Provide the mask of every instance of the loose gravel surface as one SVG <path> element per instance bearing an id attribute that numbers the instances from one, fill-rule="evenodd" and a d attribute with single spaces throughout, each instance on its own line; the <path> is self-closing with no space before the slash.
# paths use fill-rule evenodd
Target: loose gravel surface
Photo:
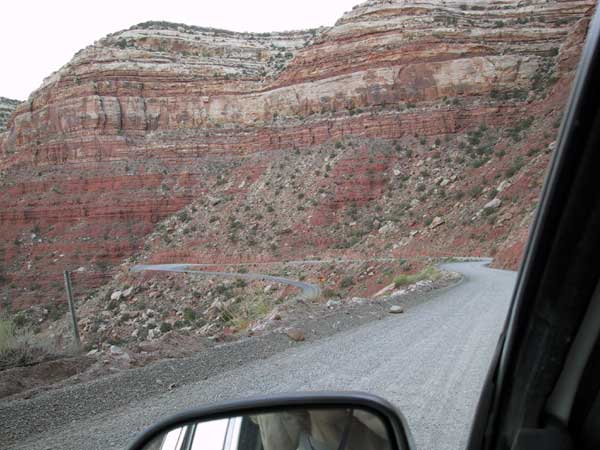
<path id="1" fill-rule="evenodd" d="M 138 265 L 131 268 L 132 272 L 149 271 L 176 272 L 194 274 L 198 276 L 215 277 L 244 278 L 242 279 L 269 281 L 294 286 L 301 290 L 300 299 L 311 299 L 319 297 L 321 293 L 319 286 L 309 283 L 276 276 L 253 273 L 245 273 L 199 270 L 207 266 L 202 264 L 158 264 L 156 265 Z"/>
<path id="2" fill-rule="evenodd" d="M 18 449 L 124 449 L 137 432 L 168 414 L 209 402 L 255 395 L 307 390 L 363 390 L 383 396 L 397 405 L 406 416 L 419 450 L 460 449 L 464 447 L 478 396 L 507 311 L 516 273 L 490 269 L 480 262 L 446 264 L 446 268 L 464 273 L 464 280 L 456 286 L 401 299 L 405 314 L 387 314 L 390 305 L 345 309 L 327 318 L 311 318 L 306 322 L 307 342 L 294 344 L 282 334 L 250 339 L 219 347 L 191 358 L 162 361 L 140 369 L 129 370 L 95 381 L 48 392 L 28 400 L 17 400 L 0 404 L 0 447 Z"/>

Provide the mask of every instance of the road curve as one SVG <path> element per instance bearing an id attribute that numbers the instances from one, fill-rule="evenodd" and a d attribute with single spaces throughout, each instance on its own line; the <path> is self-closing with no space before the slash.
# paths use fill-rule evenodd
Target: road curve
<path id="1" fill-rule="evenodd" d="M 200 264 L 158 264 L 154 265 L 137 265 L 130 268 L 131 272 L 152 271 L 160 271 L 186 273 L 194 274 L 198 276 L 215 277 L 242 278 L 244 279 L 268 281 L 298 287 L 303 292 L 297 297 L 306 300 L 320 297 L 321 291 L 320 287 L 317 285 L 287 278 L 255 273 L 243 273 L 214 271 L 196 270 L 207 266 Z"/>
<path id="2" fill-rule="evenodd" d="M 464 281 L 457 286 L 435 292 L 402 315 L 390 315 L 379 321 L 375 321 L 312 343 L 294 346 L 267 359 L 259 360 L 184 386 L 170 392 L 135 402 L 95 416 L 67 422 L 57 428 L 38 434 L 29 434 L 9 448 L 17 449 L 112 449 L 123 448 L 136 432 L 167 414 L 209 402 L 277 392 L 326 390 L 362 390 L 383 396 L 398 406 L 406 416 L 418 450 L 459 450 L 464 448 L 479 393 L 506 314 L 517 273 L 485 268 L 483 262 L 446 264 L 442 266 L 464 273 Z"/>

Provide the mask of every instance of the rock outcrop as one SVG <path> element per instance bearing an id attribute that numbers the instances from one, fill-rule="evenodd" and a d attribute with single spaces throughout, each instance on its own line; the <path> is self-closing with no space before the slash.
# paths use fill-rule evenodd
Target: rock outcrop
<path id="1" fill-rule="evenodd" d="M 242 33 L 151 21 L 108 36 L 81 51 L 17 107 L 0 139 L 0 222 L 1 300 L 6 308 L 55 303 L 61 289 L 62 269 L 84 267 L 75 280 L 80 295 L 110 278 L 110 267 L 131 256 L 165 262 L 182 259 L 203 262 L 291 258 L 318 253 L 389 253 L 397 256 L 502 253 L 505 240 L 513 249 L 528 225 L 555 136 L 594 3 L 590 1 L 475 2 L 365 1 L 346 14 L 332 27 L 299 32 L 260 34 Z M 496 208 L 483 208 L 497 196 Z M 510 187 L 496 189 L 505 180 Z M 512 256 L 505 265 L 516 266 Z"/>
<path id="2" fill-rule="evenodd" d="M 20 101 L 2 97 L 0 97 L 0 133 L 6 132 L 6 125 L 11 115 L 16 108 Z"/>

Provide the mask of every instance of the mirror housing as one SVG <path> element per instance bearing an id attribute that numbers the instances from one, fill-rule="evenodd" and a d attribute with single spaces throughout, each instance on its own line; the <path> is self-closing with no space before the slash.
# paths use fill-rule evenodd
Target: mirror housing
<path id="1" fill-rule="evenodd" d="M 293 413 L 297 411 L 340 410 L 353 411 L 358 410 L 376 417 L 386 431 L 388 443 L 391 450 L 415 450 L 411 435 L 403 415 L 390 403 L 376 396 L 358 392 L 347 393 L 302 393 L 253 398 L 237 401 L 231 401 L 198 408 L 186 411 L 168 418 L 152 426 L 143 432 L 137 437 L 129 448 L 131 450 L 147 450 L 155 447 L 155 442 L 175 430 L 192 425 L 235 417 L 256 416 L 283 413 Z M 352 448 L 351 442 L 348 447 Z"/>

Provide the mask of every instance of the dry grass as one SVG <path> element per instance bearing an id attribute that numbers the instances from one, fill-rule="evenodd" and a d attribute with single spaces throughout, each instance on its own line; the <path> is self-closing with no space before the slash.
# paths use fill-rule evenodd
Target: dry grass
<path id="1" fill-rule="evenodd" d="M 6 351 L 14 346 L 15 338 L 15 326 L 12 320 L 4 318 L 0 318 L 0 355 Z"/>
<path id="2" fill-rule="evenodd" d="M 42 340 L 27 330 L 19 330 L 11 319 L 4 317 L 0 319 L 0 370 L 14 367 L 30 365 L 35 363 L 54 358 L 60 354 L 54 341 Z"/>
<path id="3" fill-rule="evenodd" d="M 233 326 L 239 330 L 245 330 L 255 321 L 265 318 L 271 312 L 274 307 L 276 302 L 268 296 L 262 293 L 258 293 L 252 296 L 249 296 L 230 305 L 222 315 L 223 318 L 226 323 Z"/>
<path id="4" fill-rule="evenodd" d="M 434 266 L 428 266 L 419 272 L 415 274 L 409 275 L 404 274 L 400 275 L 395 278 L 394 283 L 395 287 L 398 288 L 402 286 L 408 285 L 424 280 L 437 281 L 442 275 L 439 269 Z"/>

